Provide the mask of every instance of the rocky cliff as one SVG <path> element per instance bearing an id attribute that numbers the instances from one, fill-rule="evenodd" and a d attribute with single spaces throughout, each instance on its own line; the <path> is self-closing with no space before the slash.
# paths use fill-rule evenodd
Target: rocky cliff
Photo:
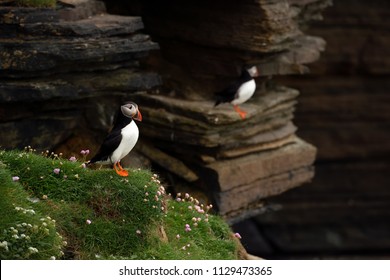
<path id="1" fill-rule="evenodd" d="M 390 38 L 389 34 L 390 22 L 390 2 L 381 0 L 365 1 L 344 0 L 335 2 L 334 6 L 326 10 L 323 21 L 311 25 L 309 32 L 325 39 L 328 45 L 320 60 L 312 65 L 310 75 L 290 78 L 283 78 L 282 83 L 306 92 L 300 96 L 295 116 L 295 122 L 299 128 L 298 134 L 318 148 L 315 178 L 310 184 L 269 200 L 279 210 L 256 218 L 257 233 L 251 231 L 251 236 L 261 235 L 263 239 L 263 248 L 259 243 L 251 248 L 264 249 L 251 252 L 272 258 L 310 258 L 389 259 L 390 239 L 390 227 L 388 221 L 390 217 L 390 191 L 389 187 L 390 177 L 390 78 Z"/>
<path id="2" fill-rule="evenodd" d="M 263 198 L 281 193 L 312 179 L 315 148 L 297 137 L 293 117 L 299 91 L 274 84 L 272 77 L 280 75 L 309 73 L 306 64 L 316 61 L 325 47 L 324 39 L 304 34 L 305 26 L 311 21 L 319 18 L 322 11 L 331 1 L 190 1 L 184 2 L 173 0 L 167 2 L 151 1 L 115 2 L 106 3 L 113 13 L 137 14 L 142 16 L 147 32 L 161 47 L 159 55 L 149 59 L 150 68 L 159 69 L 166 87 L 161 92 L 137 97 L 143 105 L 143 111 L 146 117 L 141 128 L 144 142 L 141 149 L 145 155 L 179 177 L 203 189 L 217 205 L 220 213 L 233 222 L 258 212 Z M 253 99 L 242 107 L 249 113 L 243 122 L 228 104 L 214 109 L 214 93 L 236 78 L 244 65 L 257 65 L 262 75 L 257 80 L 257 90 Z"/>
<path id="3" fill-rule="evenodd" d="M 161 83 L 159 75 L 141 70 L 139 61 L 152 50 L 157 49 L 158 45 L 150 40 L 149 36 L 139 32 L 144 27 L 140 17 L 126 17 L 107 14 L 103 3 L 99 1 L 68 1 L 70 6 L 60 6 L 55 9 L 42 9 L 0 6 L 0 145 L 4 148 L 22 148 L 28 145 L 41 149 L 53 149 L 76 135 L 80 140 L 78 145 L 84 146 L 91 142 L 88 137 L 93 139 L 96 135 L 100 135 L 109 128 L 113 112 L 122 100 L 131 98 L 128 94 L 147 90 Z"/>
<path id="4" fill-rule="evenodd" d="M 106 13 L 103 2 L 88 0 L 70 1 L 54 10 L 36 10 L 3 6 L 0 13 L 0 30 L 7 30 L 0 37 L 1 84 L 0 93 L 1 134 L 0 143 L 6 148 L 28 145 L 41 148 L 68 147 L 72 149 L 95 142 L 110 126 L 112 110 L 123 100 L 132 99 L 139 103 L 144 119 L 141 125 L 141 138 L 138 148 L 140 152 L 171 174 L 175 186 L 180 181 L 202 190 L 217 207 L 220 213 L 233 222 L 261 211 L 262 199 L 285 191 L 310 180 L 314 175 L 313 165 L 317 149 L 296 136 L 296 127 L 292 122 L 299 92 L 294 89 L 276 85 L 272 77 L 279 75 L 309 73 L 306 64 L 316 61 L 326 45 L 323 39 L 305 34 L 305 26 L 313 20 L 318 19 L 323 9 L 330 4 L 330 0 L 187 1 L 106 1 L 110 14 Z M 242 107 L 249 113 L 244 121 L 227 104 L 214 108 L 213 93 L 237 77 L 243 65 L 256 64 L 261 72 L 254 98 Z M 158 90 L 149 90 L 162 83 Z"/>

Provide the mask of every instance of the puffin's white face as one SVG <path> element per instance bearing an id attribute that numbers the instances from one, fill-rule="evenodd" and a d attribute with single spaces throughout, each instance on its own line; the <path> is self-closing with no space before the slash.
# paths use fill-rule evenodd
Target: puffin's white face
<path id="1" fill-rule="evenodd" d="M 124 116 L 140 121 L 142 121 L 142 116 L 138 108 L 138 106 L 136 103 L 130 102 L 126 104 L 121 106 L 121 110 Z"/>
<path id="2" fill-rule="evenodd" d="M 253 67 L 247 68 L 247 70 L 251 77 L 257 77 L 259 76 L 259 72 L 257 67 L 255 66 L 251 66 Z"/>

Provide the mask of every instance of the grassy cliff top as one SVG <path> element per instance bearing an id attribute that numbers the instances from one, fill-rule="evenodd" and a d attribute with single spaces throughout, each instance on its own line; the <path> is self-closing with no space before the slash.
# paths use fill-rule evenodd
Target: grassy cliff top
<path id="1" fill-rule="evenodd" d="M 187 194 L 180 195 L 176 200 L 167 195 L 156 174 L 146 170 L 131 170 L 128 178 L 119 177 L 114 171 L 106 169 L 92 171 L 75 158 L 65 159 L 53 154 L 46 153 L 39 155 L 28 148 L 26 151 L 0 151 L 0 243 L 0 259 L 235 259 L 239 258 L 241 247 L 228 226 L 220 217 L 209 214 L 210 206 L 202 205 L 194 198 Z"/>
<path id="2" fill-rule="evenodd" d="M 43 8 L 51 8 L 55 7 L 56 3 L 56 0 L 16 0 L 16 5 L 24 7 L 28 7 Z"/>

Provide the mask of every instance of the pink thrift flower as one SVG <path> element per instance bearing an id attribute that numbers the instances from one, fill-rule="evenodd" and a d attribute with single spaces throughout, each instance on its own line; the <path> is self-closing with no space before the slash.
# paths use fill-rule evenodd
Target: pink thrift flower
<path id="1" fill-rule="evenodd" d="M 86 222 L 86 224 L 90 225 L 92 222 L 91 220 L 87 219 Z"/>
<path id="2" fill-rule="evenodd" d="M 77 161 L 76 157 L 73 156 L 68 159 L 72 162 L 73 162 Z"/>
<path id="3" fill-rule="evenodd" d="M 239 233 L 235 233 L 234 236 L 235 237 L 239 239 L 241 239 L 242 238 L 240 234 Z"/>
<path id="4" fill-rule="evenodd" d="M 91 152 L 87 149 L 88 150 L 81 150 L 80 154 L 86 156 Z"/>
<path id="5" fill-rule="evenodd" d="M 19 181 L 20 178 L 17 176 L 13 176 L 12 179 L 14 182 Z"/>
<path id="6" fill-rule="evenodd" d="M 60 173 L 60 169 L 58 168 L 56 168 L 52 171 L 56 174 L 59 174 Z"/>

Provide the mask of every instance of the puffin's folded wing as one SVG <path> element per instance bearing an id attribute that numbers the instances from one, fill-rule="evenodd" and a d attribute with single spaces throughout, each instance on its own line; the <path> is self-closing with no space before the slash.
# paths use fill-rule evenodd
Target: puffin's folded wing
<path id="1" fill-rule="evenodd" d="M 235 82 L 221 91 L 215 93 L 216 99 L 216 106 L 221 103 L 228 103 L 232 101 L 236 98 L 237 91 L 241 84 L 237 82 Z"/>
<path id="2" fill-rule="evenodd" d="M 106 161 L 111 155 L 114 151 L 119 145 L 122 139 L 121 130 L 115 130 L 108 134 L 101 146 L 97 154 L 91 159 L 90 163 L 92 163 L 102 161 Z"/>

